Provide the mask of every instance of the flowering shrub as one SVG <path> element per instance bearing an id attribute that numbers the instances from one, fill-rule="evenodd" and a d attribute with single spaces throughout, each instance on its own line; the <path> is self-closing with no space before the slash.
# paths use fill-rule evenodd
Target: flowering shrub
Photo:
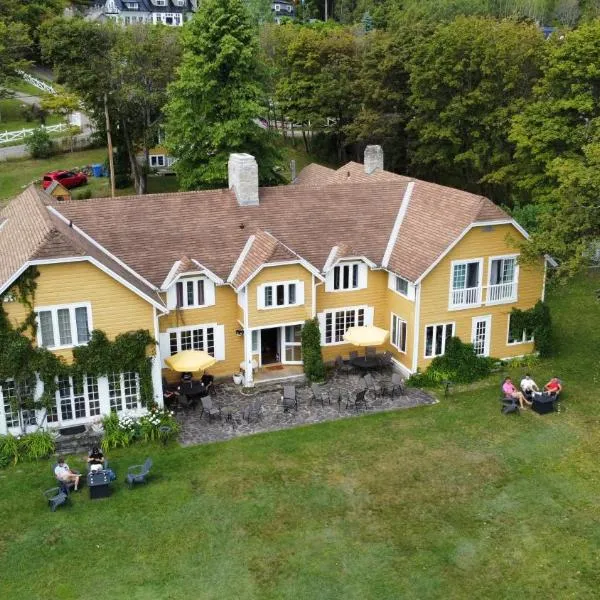
<path id="1" fill-rule="evenodd" d="M 102 447 L 105 452 L 115 447 L 125 447 L 138 440 L 149 441 L 154 441 L 158 440 L 165 441 L 174 437 L 179 433 L 180 427 L 174 417 L 174 412 L 154 407 L 141 414 L 134 415 L 126 413 L 117 414 L 113 412 L 102 420 L 104 435 L 102 441 Z"/>

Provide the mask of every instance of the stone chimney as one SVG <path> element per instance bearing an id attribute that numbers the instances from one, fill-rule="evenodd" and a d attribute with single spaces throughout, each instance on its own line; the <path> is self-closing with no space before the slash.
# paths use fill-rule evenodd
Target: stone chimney
<path id="1" fill-rule="evenodd" d="M 259 205 L 258 182 L 258 166 L 256 160 L 252 155 L 245 153 L 234 153 L 230 155 L 228 163 L 228 176 L 229 188 L 234 190 L 239 206 Z"/>
<path id="2" fill-rule="evenodd" d="M 364 158 L 364 169 L 366 174 L 369 175 L 378 169 L 384 170 L 384 156 L 382 147 L 379 145 L 369 145 L 365 147 Z"/>

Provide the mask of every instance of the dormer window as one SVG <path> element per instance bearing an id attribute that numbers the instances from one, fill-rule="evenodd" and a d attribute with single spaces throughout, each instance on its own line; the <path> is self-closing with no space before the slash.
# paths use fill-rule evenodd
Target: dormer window
<path id="1" fill-rule="evenodd" d="M 126 5 L 127 9 L 132 10 L 138 10 L 139 8 L 139 4 L 136 2 L 126 2 Z"/>
<path id="2" fill-rule="evenodd" d="M 338 264 L 328 272 L 326 280 L 326 291 L 342 291 L 362 289 L 367 288 L 367 265 L 361 262 L 344 262 Z"/>
<path id="3" fill-rule="evenodd" d="M 194 278 L 176 282 L 177 308 L 185 308 L 205 306 L 206 304 L 205 285 L 205 278 Z"/>
<path id="4" fill-rule="evenodd" d="M 163 6 L 161 7 L 167 6 L 167 0 L 153 0 L 154 5 L 157 6 Z"/>

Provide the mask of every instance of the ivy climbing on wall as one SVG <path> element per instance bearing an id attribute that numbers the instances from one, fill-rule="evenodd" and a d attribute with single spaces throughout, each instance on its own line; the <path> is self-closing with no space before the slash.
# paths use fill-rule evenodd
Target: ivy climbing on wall
<path id="1" fill-rule="evenodd" d="M 524 330 L 534 335 L 534 347 L 541 357 L 546 357 L 550 355 L 552 350 L 551 327 L 551 317 L 549 307 L 542 301 L 538 301 L 535 306 L 527 310 L 512 309 L 510 322 L 511 330 L 511 335 L 516 338 L 520 338 Z"/>

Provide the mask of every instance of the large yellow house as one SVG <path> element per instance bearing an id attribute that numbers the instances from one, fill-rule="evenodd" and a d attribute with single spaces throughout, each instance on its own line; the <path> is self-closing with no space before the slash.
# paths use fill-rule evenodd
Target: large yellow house
<path id="1" fill-rule="evenodd" d="M 384 171 L 381 147 L 368 146 L 364 165 L 352 162 L 337 170 L 311 164 L 302 171 L 292 185 L 259 189 L 257 163 L 249 154 L 232 154 L 229 163 L 229 189 L 182 193 L 66 201 L 58 201 L 31 186 L 0 211 L 0 288 L 5 310 L 15 322 L 23 318 L 25 308 L 13 299 L 10 290 L 27 267 L 35 265 L 40 274 L 35 299 L 37 343 L 70 360 L 72 347 L 88 342 L 92 329 L 101 329 L 111 338 L 123 332 L 146 328 L 159 341 L 151 369 L 156 402 L 162 403 L 162 378 L 175 379 L 163 359 L 184 349 L 205 349 L 219 360 L 211 372 L 221 377 L 245 370 L 247 386 L 270 364 L 301 365 L 300 329 L 305 319 L 319 318 L 324 359 L 347 358 L 352 348 L 342 340 L 350 326 L 374 324 L 391 332 L 388 344 L 382 349 L 392 353 L 397 368 L 408 374 L 427 367 L 432 358 L 444 353 L 446 340 L 452 335 L 474 343 L 477 353 L 501 358 L 527 354 L 534 349 L 529 331 L 512 338 L 509 324 L 512 307 L 530 308 L 544 295 L 546 259 L 534 265 L 519 263 L 519 246 L 528 235 L 510 216 L 484 197 Z M 108 411 L 140 409 L 139 377 L 131 372 L 59 382 L 52 424 L 62 426 L 89 421 Z M 13 409 L 14 385 L 9 381 L 0 382 L 0 433 L 14 430 L 20 423 Z"/>

